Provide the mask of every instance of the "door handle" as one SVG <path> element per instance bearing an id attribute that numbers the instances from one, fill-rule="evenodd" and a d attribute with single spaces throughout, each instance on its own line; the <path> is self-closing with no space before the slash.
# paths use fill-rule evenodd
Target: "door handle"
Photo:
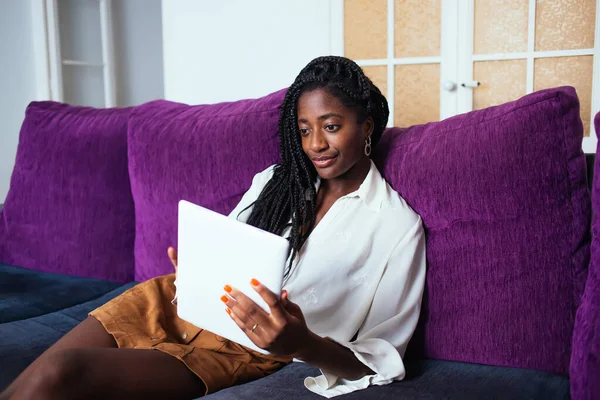
<path id="1" fill-rule="evenodd" d="M 471 81 L 462 83 L 461 84 L 462 87 L 475 88 L 479 86 L 480 86 L 481 83 L 478 81 Z"/>

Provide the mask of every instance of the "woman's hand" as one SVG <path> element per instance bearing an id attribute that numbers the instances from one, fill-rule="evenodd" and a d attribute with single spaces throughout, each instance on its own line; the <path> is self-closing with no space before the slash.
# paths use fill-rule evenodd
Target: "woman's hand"
<path id="1" fill-rule="evenodd" d="M 175 272 L 177 272 L 178 263 L 177 258 L 177 251 L 172 247 L 168 247 L 167 253 L 169 258 L 174 266 Z"/>
<path id="2" fill-rule="evenodd" d="M 175 293 L 174 297 L 171 301 L 172 305 L 177 305 L 177 295 L 176 291 L 177 283 L 177 271 L 178 265 L 177 252 L 173 247 L 169 246 L 167 250 L 167 254 L 173 265 L 175 270 L 175 279 L 174 283 L 175 287 Z"/>
<path id="3" fill-rule="evenodd" d="M 299 306 L 288 299 L 288 292 L 284 290 L 281 295 L 281 300 L 274 293 L 254 279 L 251 280 L 252 286 L 266 302 L 270 309 L 270 313 L 266 312 L 243 293 L 227 285 L 223 289 L 228 293 L 220 298 L 227 306 L 226 311 L 235 322 L 255 345 L 276 355 L 294 357 L 308 346 L 312 335 L 306 324 L 304 317 Z"/>

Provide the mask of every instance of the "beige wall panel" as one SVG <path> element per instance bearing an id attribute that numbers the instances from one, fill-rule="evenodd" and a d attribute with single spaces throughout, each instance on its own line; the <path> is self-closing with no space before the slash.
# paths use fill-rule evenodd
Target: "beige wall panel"
<path id="1" fill-rule="evenodd" d="M 361 67 L 364 72 L 373 82 L 379 89 L 387 99 L 387 90 L 388 86 L 387 77 L 387 66 L 369 66 L 367 67 Z"/>
<path id="2" fill-rule="evenodd" d="M 527 51 L 528 21 L 528 0 L 475 0 L 474 54 L 480 54 L 522 52 Z"/>
<path id="3" fill-rule="evenodd" d="M 508 60 L 504 61 L 490 61 L 474 62 L 473 78 L 482 84 L 478 87 L 473 89 L 473 109 L 482 109 L 491 106 L 502 104 L 519 98 L 526 94 L 526 60 Z"/>
<path id="4" fill-rule="evenodd" d="M 537 0 L 536 7 L 536 17 L 535 50 L 540 51 L 593 48 L 594 44 L 595 4 L 597 0 Z"/>
<path id="5" fill-rule="evenodd" d="M 435 121 L 439 121 L 440 111 L 440 64 L 423 64 L 421 65 L 400 65 L 395 67 L 395 97 L 394 126 L 405 127 Z"/>
<path id="6" fill-rule="evenodd" d="M 441 20 L 441 0 L 395 0 L 395 52 L 394 57 L 398 58 L 403 57 L 415 57 L 440 56 Z"/>
<path id="7" fill-rule="evenodd" d="M 575 87 L 580 101 L 581 116 L 584 127 L 584 135 L 589 137 L 590 131 L 591 105 L 592 71 L 593 67 L 593 56 L 580 56 L 576 57 L 568 57 L 546 58 L 536 59 L 534 66 L 534 90 L 539 90 L 554 87 L 567 85 Z"/>
<path id="8" fill-rule="evenodd" d="M 361 59 L 378 59 L 387 57 L 387 0 L 344 0 L 344 53 L 346 57 L 356 60 Z"/>

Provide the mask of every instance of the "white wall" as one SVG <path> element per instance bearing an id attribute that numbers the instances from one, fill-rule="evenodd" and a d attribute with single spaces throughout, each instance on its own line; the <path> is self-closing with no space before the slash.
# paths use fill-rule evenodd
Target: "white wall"
<path id="1" fill-rule="evenodd" d="M 161 0 L 116 0 L 112 4 L 114 19 L 115 49 L 117 97 L 117 104 L 121 106 L 137 105 L 152 100 L 164 98 L 163 61 L 161 7 Z"/>
<path id="2" fill-rule="evenodd" d="M 36 95 L 34 61 L 30 2 L 22 0 L 1 0 L 0 5 L 0 203 L 3 203 L 8 190 L 10 177 L 14 164 L 19 132 L 25 109 L 27 105 Z"/>
<path id="3" fill-rule="evenodd" d="M 0 0 L 0 204 L 5 200 L 15 159 L 19 131 L 27 104 L 32 100 L 48 100 L 49 93 L 44 68 L 36 69 L 37 64 L 46 62 L 44 51 L 45 42 L 39 39 L 43 32 L 43 16 L 32 14 L 31 0 Z M 121 106 L 135 105 L 164 96 L 162 47 L 161 0 L 118 0 L 113 2 L 117 98 L 117 104 Z M 71 18 L 74 24 L 61 26 L 64 42 L 62 48 L 64 58 L 76 58 L 91 61 L 100 61 L 101 47 L 99 39 L 99 14 L 97 3 L 77 0 L 58 0 L 61 18 Z M 102 86 L 100 70 L 69 69 L 64 73 L 65 99 L 76 104 L 95 105 L 102 104 Z M 84 76 L 83 84 L 76 78 Z"/>
<path id="4" fill-rule="evenodd" d="M 332 38 L 330 32 L 339 32 L 339 27 L 331 27 L 330 6 L 339 0 L 223 0 L 216 1 L 182 0 L 146 0 L 119 0 L 113 2 L 117 74 L 117 99 L 119 105 L 133 105 L 164 97 L 177 101 L 192 103 L 207 103 L 261 96 L 289 85 L 303 66 L 314 57 L 327 54 L 336 54 L 336 38 Z M 40 47 L 34 43 L 30 0 L 0 0 L 0 110 L 0 203 L 5 199 L 14 162 L 19 130 L 27 104 L 33 100 L 42 100 L 40 93 L 49 92 L 36 85 L 35 57 Z M 59 4 L 71 4 L 73 0 L 59 0 Z"/>
<path id="5" fill-rule="evenodd" d="M 171 100 L 194 104 L 234 100 L 261 96 L 290 85 L 302 67 L 314 57 L 336 53 L 331 35 L 330 9 L 332 0 L 230 0 L 208 1 L 186 0 L 162 0 L 165 98 Z"/>

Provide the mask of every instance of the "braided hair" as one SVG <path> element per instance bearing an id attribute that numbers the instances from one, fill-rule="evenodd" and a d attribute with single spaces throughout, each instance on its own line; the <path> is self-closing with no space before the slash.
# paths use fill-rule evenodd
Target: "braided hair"
<path id="1" fill-rule="evenodd" d="M 376 146 L 387 123 L 389 114 L 387 101 L 380 91 L 364 73 L 356 63 L 344 57 L 326 56 L 317 58 L 304 67 L 288 90 L 281 106 L 278 129 L 280 144 L 281 162 L 274 167 L 274 174 L 252 206 L 252 210 L 247 223 L 280 236 L 291 223 L 291 232 L 289 237 L 291 253 L 285 275 L 289 275 L 293 261 L 307 239 L 315 224 L 316 194 L 315 185 L 317 174 L 315 167 L 303 151 L 298 125 L 297 104 L 302 93 L 322 88 L 340 100 L 344 106 L 358 109 L 358 124 L 362 123 L 371 116 L 375 125 L 371 137 L 372 147 Z"/>

